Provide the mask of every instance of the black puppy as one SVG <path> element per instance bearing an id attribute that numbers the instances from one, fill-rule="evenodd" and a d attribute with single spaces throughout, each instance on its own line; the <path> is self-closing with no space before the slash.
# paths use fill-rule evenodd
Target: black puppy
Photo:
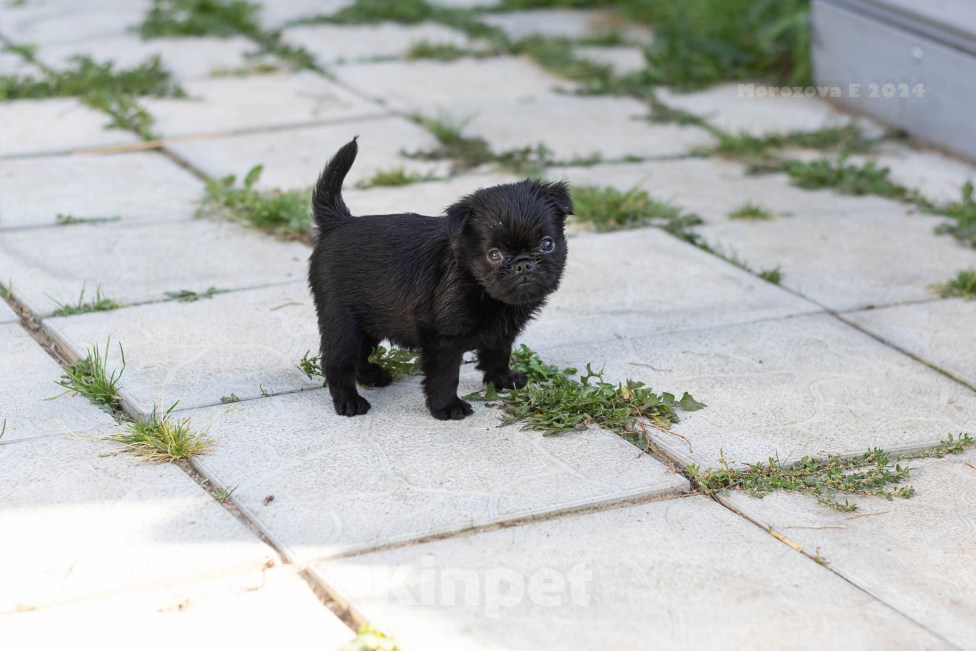
<path id="1" fill-rule="evenodd" d="M 411 213 L 354 218 L 341 197 L 341 186 L 359 150 L 355 139 L 339 150 L 319 178 L 311 200 L 317 240 L 310 261 L 309 282 L 315 301 L 321 338 L 321 363 L 337 414 L 351 416 L 367 413 L 371 404 L 357 393 L 356 382 L 369 386 L 387 386 L 392 380 L 387 371 L 367 359 L 382 338 L 397 346 L 419 351 L 427 406 L 435 419 L 461 419 L 473 412 L 469 404 L 457 396 L 460 364 L 465 351 L 476 350 L 484 379 L 499 389 L 522 388 L 526 383 L 525 375 L 508 368 L 513 341 L 560 283 L 567 253 L 564 224 L 573 207 L 566 184 L 525 181 L 478 190 L 449 207 L 443 217 L 429 217 Z"/>

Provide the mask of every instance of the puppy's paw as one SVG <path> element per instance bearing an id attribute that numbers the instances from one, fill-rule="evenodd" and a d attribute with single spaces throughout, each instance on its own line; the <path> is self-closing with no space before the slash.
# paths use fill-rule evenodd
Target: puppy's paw
<path id="1" fill-rule="evenodd" d="M 461 420 L 474 412 L 469 403 L 456 397 L 453 402 L 442 408 L 430 408 L 431 415 L 440 420 Z"/>
<path id="2" fill-rule="evenodd" d="M 509 369 L 505 371 L 491 374 L 485 373 L 483 380 L 485 384 L 492 382 L 497 390 L 508 389 L 520 389 L 527 384 L 527 376 L 523 373 Z"/>
<path id="3" fill-rule="evenodd" d="M 337 414 L 350 417 L 366 414 L 372 405 L 364 398 L 356 394 L 353 394 L 348 396 L 334 397 L 333 400 L 335 408 Z"/>
<path id="4" fill-rule="evenodd" d="M 375 364 L 369 364 L 357 371 L 357 382 L 363 386 L 378 387 L 385 387 L 392 383 L 393 379 L 391 374 L 385 369 Z"/>

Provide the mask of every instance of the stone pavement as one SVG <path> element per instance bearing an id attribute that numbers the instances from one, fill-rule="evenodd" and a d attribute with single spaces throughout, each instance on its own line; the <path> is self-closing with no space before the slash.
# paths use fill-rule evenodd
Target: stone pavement
<path id="1" fill-rule="evenodd" d="M 976 427 L 976 300 L 940 299 L 931 287 L 976 264 L 976 252 L 933 230 L 940 220 L 890 199 L 798 189 L 785 174 L 748 176 L 742 163 L 699 154 L 716 139 L 702 126 L 653 123 L 646 104 L 633 98 L 566 94 L 573 85 L 519 56 L 409 61 L 404 55 L 419 41 L 479 49 L 464 33 L 441 24 L 289 25 L 348 6 L 347 0 L 268 1 L 259 16 L 267 30 L 284 26 L 282 41 L 311 52 L 319 71 L 212 74 L 249 66 L 259 45 L 242 36 L 142 40 L 132 29 L 151 7 L 149 0 L 32 0 L 0 4 L 0 37 L 9 45 L 37 45 L 34 63 L 10 51 L 0 53 L 0 76 L 63 68 L 76 53 L 129 67 L 156 53 L 189 97 L 140 99 L 164 141 L 145 149 L 136 133 L 106 127 L 109 117 L 73 98 L 0 101 L 0 372 L 0 649 L 109 649 L 223 646 L 335 649 L 355 637 L 349 626 L 367 621 L 411 649 L 976 648 L 976 453 L 912 462 L 913 499 L 856 498 L 858 513 L 843 513 L 796 493 L 704 495 L 691 492 L 693 470 L 882 449 L 894 453 L 919 450 Z M 600 368 L 614 382 L 629 378 L 709 405 L 651 437 L 660 454 L 644 454 L 610 431 L 594 427 L 554 437 L 500 423 L 498 411 L 478 402 L 468 420 L 443 423 L 427 415 L 417 376 L 368 392 L 373 409 L 361 419 L 337 417 L 325 388 L 295 367 L 318 340 L 305 274 L 309 246 L 224 220 L 196 217 L 207 177 L 238 176 L 263 164 L 257 190 L 307 189 L 337 147 L 359 134 L 361 151 L 344 193 L 353 213 L 438 212 L 467 191 L 519 178 L 489 165 L 456 174 L 449 163 L 407 157 L 438 142 L 412 115 L 454 119 L 496 153 L 543 144 L 553 154 L 545 177 L 627 191 L 635 187 L 703 218 L 695 233 L 719 256 L 657 228 L 572 235 L 564 285 L 520 339 L 552 364 Z M 143 463 L 104 439 L 120 425 L 77 393 L 56 397 L 61 366 L 107 344 L 108 369 L 123 369 L 120 394 L 129 417 L 145 417 L 158 405 L 208 431 L 215 446 L 186 465 Z M 818 99 L 747 100 L 721 85 L 695 93 L 658 92 L 658 99 L 732 132 L 812 131 L 850 119 Z M 956 199 L 976 165 L 894 143 L 869 156 L 892 168 L 892 178 L 939 201 Z M 544 10 L 485 17 L 514 38 L 537 33 L 580 39 L 606 29 L 602 13 Z M 581 45 L 578 52 L 626 71 L 643 66 L 639 48 L 651 34 L 631 29 L 621 47 Z M 83 289 L 123 304 L 118 309 L 56 317 L 58 305 L 76 302 Z M 354 188 L 356 183 L 397 167 L 431 179 L 399 187 Z M 747 201 L 770 210 L 774 219 L 747 221 L 728 216 Z M 460 392 L 479 390 L 480 374 L 463 366 Z M 754 273 L 777 267 L 785 274 L 777 286 Z M 226 505 L 207 492 L 215 487 L 234 490 Z M 61 225 L 65 217 L 101 221 Z M 491 5 L 443 0 L 445 6 Z"/>

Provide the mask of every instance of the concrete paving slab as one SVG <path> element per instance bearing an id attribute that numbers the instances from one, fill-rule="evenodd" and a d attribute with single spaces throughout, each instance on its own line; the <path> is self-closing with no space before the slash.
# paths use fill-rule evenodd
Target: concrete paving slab
<path id="1" fill-rule="evenodd" d="M 872 211 L 906 215 L 910 208 L 896 202 L 873 196 L 854 197 L 841 195 L 828 190 L 809 191 L 792 186 L 786 174 L 749 176 L 741 164 L 717 158 L 690 158 L 680 160 L 658 161 L 577 167 L 556 167 L 546 170 L 545 177 L 553 179 L 565 179 L 578 186 L 587 185 L 608 186 L 623 191 L 636 187 L 643 189 L 654 199 L 674 204 L 687 212 L 696 214 L 709 223 L 725 223 L 729 221 L 728 215 L 746 203 L 753 203 L 772 212 L 776 218 L 804 215 L 847 214 Z"/>
<path id="2" fill-rule="evenodd" d="M 973 517 L 976 507 L 976 452 L 972 451 L 943 459 L 913 460 L 910 484 L 917 492 L 911 499 L 886 500 L 878 497 L 847 498 L 860 507 L 856 513 L 842 513 L 816 502 L 812 497 L 788 493 L 773 493 L 760 500 L 736 491 L 720 499 L 762 525 L 772 525 L 775 530 L 803 546 L 807 553 L 822 555 L 832 571 L 962 649 L 971 648 L 976 635 L 976 528 Z"/>
<path id="3" fill-rule="evenodd" d="M 423 128 L 403 118 L 392 117 L 378 119 L 344 122 L 339 124 L 233 136 L 228 138 L 172 143 L 169 148 L 209 176 L 220 178 L 231 173 L 242 179 L 255 165 L 264 165 L 264 171 L 255 187 L 261 190 L 303 188 L 312 186 L 328 161 L 338 149 L 357 135 L 361 136 L 357 160 L 346 179 L 346 186 L 352 188 L 357 181 L 370 178 L 378 171 L 400 167 L 422 174 L 446 175 L 450 166 L 447 162 L 430 163 L 406 158 L 400 153 L 431 149 L 437 146 L 437 140 Z"/>
<path id="4" fill-rule="evenodd" d="M 57 303 L 68 304 L 77 303 L 83 289 L 90 300 L 100 286 L 103 295 L 123 304 L 167 300 L 166 292 L 194 291 L 201 294 L 212 288 L 222 291 L 260 287 L 305 279 L 310 248 L 298 242 L 284 242 L 249 228 L 226 222 L 198 220 L 174 223 L 128 226 L 120 223 L 75 225 L 63 228 L 33 229 L 0 233 L 0 267 L 10 280 L 15 298 L 39 316 L 47 316 L 57 309 Z"/>
<path id="5" fill-rule="evenodd" d="M 933 231 L 940 220 L 928 215 L 885 211 L 881 212 L 862 212 L 846 215 L 804 215 L 782 220 L 750 223 L 740 221 L 703 226 L 697 230 L 708 243 L 728 253 L 735 252 L 739 258 L 754 268 L 770 269 L 781 265 L 784 276 L 781 284 L 828 308 L 839 311 L 886 305 L 907 301 L 926 300 L 932 297 L 930 285 L 943 282 L 964 268 L 976 263 L 976 253 L 961 246 L 952 237 L 935 235 Z"/>
<path id="6" fill-rule="evenodd" d="M 503 173 L 479 173 L 459 175 L 442 181 L 423 182 L 399 187 L 373 187 L 366 190 L 343 189 L 343 197 L 352 213 L 356 216 L 413 212 L 424 215 L 441 215 L 447 207 L 466 195 L 482 188 L 522 180 L 515 176 Z"/>
<path id="7" fill-rule="evenodd" d="M 135 588 L 144 588 L 179 579 L 223 575 L 259 569 L 274 561 L 277 555 L 175 465 L 140 463 L 137 458 L 113 455 L 121 447 L 96 439 L 61 436 L 0 446 L 0 463 L 5 468 L 0 478 L 0 518 L 5 534 L 0 544 L 8 561 L 0 566 L 0 612 L 7 613 L 45 607 Z"/>
<path id="8" fill-rule="evenodd" d="M 143 103 L 156 120 L 156 131 L 167 138 L 202 134 L 229 133 L 259 129 L 303 125 L 377 116 L 389 114 L 383 107 L 360 98 L 311 70 L 292 74 L 258 75 L 246 77 L 226 77 L 193 81 L 182 84 L 190 99 L 146 98 Z"/>
<path id="9" fill-rule="evenodd" d="M 68 394 L 53 400 L 47 400 L 62 393 L 64 389 L 56 384 L 62 377 L 62 370 L 50 355 L 16 321 L 0 325 L 0 428 L 6 427 L 0 444 L 9 444 L 17 441 L 69 432 L 74 433 L 85 432 L 112 423 L 111 416 L 77 394 Z"/>
<path id="10" fill-rule="evenodd" d="M 613 47 L 588 46 L 575 48 L 575 52 L 577 56 L 593 61 L 600 64 L 610 65 L 615 75 L 622 76 L 634 72 L 640 71 L 647 67 L 643 49 L 639 47 Z"/>
<path id="11" fill-rule="evenodd" d="M 562 286 L 550 299 L 540 318 L 530 324 L 522 338 L 530 347 L 616 340 L 683 330 L 777 318 L 820 311 L 818 307 L 657 229 L 645 228 L 604 234 L 581 234 L 568 240 L 570 252 Z M 605 360 L 595 359 L 597 365 Z"/>
<path id="12" fill-rule="evenodd" d="M 518 40 L 537 34 L 551 37 L 582 38 L 609 31 L 613 24 L 611 16 L 606 11 L 567 9 L 536 9 L 505 13 L 491 13 L 479 15 L 479 19 L 484 23 L 500 28 L 511 40 Z"/>
<path id="13" fill-rule="evenodd" d="M 876 160 L 879 167 L 888 167 L 890 171 L 889 177 L 894 181 L 907 187 L 920 190 L 922 195 L 932 200 L 942 202 L 951 201 L 960 202 L 963 185 L 968 181 L 976 183 L 976 165 L 935 151 L 913 149 L 903 145 L 893 145 L 882 146 L 880 155 L 852 157 L 851 162 L 862 164 L 868 160 Z"/>
<path id="14" fill-rule="evenodd" d="M 6 38 L 18 44 L 44 45 L 77 42 L 123 35 L 130 32 L 130 28 L 141 23 L 153 3 L 149 0 L 94 0 L 81 3 L 70 0 L 44 0 L 39 2 L 32 2 L 19 6 L 3 5 L 0 9 L 0 25 Z"/>
<path id="15" fill-rule="evenodd" d="M 291 568 L 284 567 L 232 576 L 181 583 L 8 615 L 0 635 L 0 645 L 13 650 L 68 648 L 89 651 L 124 651 L 132 648 L 132 640 L 139 639 L 139 649 L 174 651 L 189 648 L 235 646 L 242 648 L 281 648 L 331 651 L 352 640 L 356 635 L 315 598 L 307 583 Z"/>
<path id="16" fill-rule="evenodd" d="M 976 335 L 973 331 L 973 326 L 976 322 L 976 301 L 957 298 L 871 310 L 854 312 L 843 315 L 844 318 L 887 342 L 940 369 L 976 389 Z"/>
<path id="17" fill-rule="evenodd" d="M 489 59 L 462 59 L 451 62 L 423 60 L 406 62 L 398 61 L 342 66 L 331 71 L 344 84 L 397 110 L 407 113 L 423 112 L 436 117 L 440 111 L 459 105 L 479 105 L 505 101 L 525 101 L 543 96 L 558 97 L 552 90 L 556 87 L 568 87 L 566 82 L 545 72 L 527 58 L 493 57 Z"/>
<path id="18" fill-rule="evenodd" d="M 0 157 L 27 155 L 39 155 L 72 151 L 81 149 L 131 144 L 141 141 L 134 133 L 118 129 L 106 129 L 111 120 L 107 115 L 87 107 L 75 98 L 23 100 L 0 103 Z"/>
<path id="19" fill-rule="evenodd" d="M 557 160 L 570 161 L 599 154 L 605 161 L 630 157 L 651 158 L 680 156 L 713 144 L 713 136 L 699 127 L 670 124 L 654 124 L 646 120 L 647 106 L 633 98 L 563 96 L 559 97 L 540 97 L 532 100 L 483 104 L 459 104 L 446 110 L 458 121 L 470 118 L 464 134 L 483 137 L 497 153 L 542 144 L 552 151 Z"/>
<path id="20" fill-rule="evenodd" d="M 19 318 L 9 306 L 4 301 L 0 301 L 0 324 L 9 323 L 14 323 L 19 322 Z"/>
<path id="21" fill-rule="evenodd" d="M 838 126 L 848 123 L 850 117 L 834 108 L 825 100 L 818 97 L 794 96 L 784 97 L 780 96 L 768 97 L 749 96 L 747 87 L 754 82 L 721 84 L 702 91 L 687 93 L 678 93 L 665 88 L 656 91 L 658 99 L 670 107 L 687 111 L 704 118 L 711 124 L 721 129 L 735 134 L 743 131 L 758 136 L 768 133 L 786 133 L 792 131 L 815 131 L 827 126 Z M 766 84 L 756 81 L 754 86 L 768 88 Z"/>
<path id="22" fill-rule="evenodd" d="M 306 352 L 318 350 L 319 344 L 313 304 L 304 280 L 293 284 L 217 295 L 211 299 L 184 303 L 173 302 L 150 304 L 105 312 L 46 319 L 43 326 L 71 357 L 84 357 L 91 342 L 102 344 L 111 335 L 113 349 L 109 351 L 107 368 L 121 368 L 118 344 L 124 348 L 126 365 L 120 393 L 126 407 L 132 413 L 148 414 L 158 401 L 168 407 L 179 400 L 179 409 L 193 409 L 199 406 L 221 404 L 221 398 L 235 395 L 242 400 L 262 396 L 262 391 L 274 393 L 321 387 L 322 381 L 311 381 L 295 366 Z"/>
<path id="23" fill-rule="evenodd" d="M 137 152 L 127 154 L 49 157 L 0 161 L 0 229 L 54 225 L 58 214 L 82 218 L 121 217 L 120 224 L 135 221 L 171 221 L 192 219 L 205 185 L 192 174 L 161 154 Z M 57 192 L 51 192 L 52 184 L 56 184 Z"/>
<path id="24" fill-rule="evenodd" d="M 423 41 L 439 44 L 449 44 L 464 48 L 468 43 L 468 38 L 463 32 L 435 23 L 423 23 L 415 25 L 405 25 L 389 22 L 368 25 L 310 25 L 288 28 L 283 33 L 284 40 L 289 44 L 303 47 L 314 56 L 318 64 L 326 66 L 373 59 L 404 56 L 413 44 Z"/>
<path id="25" fill-rule="evenodd" d="M 262 4 L 259 15 L 261 23 L 267 27 L 274 29 L 281 28 L 289 22 L 311 17 L 329 15 L 354 4 L 354 0 L 274 0 L 276 1 Z"/>
<path id="26" fill-rule="evenodd" d="M 709 499 L 698 496 L 540 522 L 336 560 L 314 566 L 311 572 L 376 627 L 392 632 L 403 649 L 497 649 L 720 648 L 781 649 L 785 643 L 795 649 L 851 648 L 947 648 L 945 642 Z M 406 599 L 429 606 L 404 606 Z"/>
<path id="27" fill-rule="evenodd" d="M 972 432 L 976 423 L 976 392 L 828 315 L 810 315 L 629 339 L 571 346 L 539 346 L 540 355 L 563 366 L 584 367 L 587 362 L 605 366 L 605 377 L 613 380 L 636 379 L 658 390 L 680 395 L 685 390 L 708 408 L 683 415 L 672 431 L 686 438 L 653 431 L 655 443 L 685 465 L 718 468 L 722 456 L 732 464 L 767 462 L 771 456 L 783 462 L 830 454 L 857 455 L 877 446 L 891 452 L 911 451 L 939 443 L 949 433 Z"/>
<path id="28" fill-rule="evenodd" d="M 69 67 L 72 56 L 83 55 L 90 56 L 99 63 L 114 61 L 116 70 L 136 67 L 154 55 L 160 57 L 164 66 L 178 81 L 211 76 L 213 70 L 238 68 L 248 64 L 244 54 L 258 51 L 257 44 L 243 37 L 235 37 L 224 39 L 213 37 L 178 37 L 144 41 L 136 33 L 86 41 L 49 45 L 38 49 L 36 57 L 47 66 L 54 69 L 63 69 Z"/>
<path id="29" fill-rule="evenodd" d="M 474 403 L 475 416 L 448 426 L 427 414 L 419 378 L 408 378 L 385 388 L 364 392 L 373 407 L 366 417 L 352 419 L 335 415 L 327 390 L 297 393 L 241 403 L 235 410 L 222 416 L 220 407 L 198 412 L 198 418 L 218 418 L 212 431 L 221 441 L 221 448 L 196 464 L 209 477 L 227 485 L 237 485 L 233 500 L 292 561 L 300 563 L 467 528 L 641 497 L 659 497 L 687 491 L 687 481 L 647 455 L 638 459 L 638 450 L 611 431 L 595 429 L 560 437 L 543 437 L 540 432 L 523 431 L 517 426 L 499 427 L 499 411 Z M 481 389 L 479 372 L 468 366 L 460 393 Z M 273 502 L 265 504 L 267 495 L 275 495 Z"/>

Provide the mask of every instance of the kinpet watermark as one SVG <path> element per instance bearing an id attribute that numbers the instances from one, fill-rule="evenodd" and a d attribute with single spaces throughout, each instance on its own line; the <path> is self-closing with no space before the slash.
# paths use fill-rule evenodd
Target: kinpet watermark
<path id="1" fill-rule="evenodd" d="M 378 603 L 387 604 L 394 600 L 401 606 L 483 606 L 486 618 L 499 618 L 502 609 L 516 606 L 526 598 L 538 606 L 553 608 L 569 603 L 585 608 L 590 602 L 586 584 L 592 580 L 592 572 L 583 564 L 576 564 L 567 573 L 550 568 L 540 568 L 527 577 L 517 570 L 500 567 L 479 571 L 466 568 L 435 568 L 435 559 L 431 554 L 420 558 L 420 564 L 380 565 L 373 566 L 373 597 Z"/>
<path id="2" fill-rule="evenodd" d="M 806 86 L 770 86 L 740 83 L 738 87 L 738 96 L 752 98 L 781 97 L 824 97 L 838 98 L 842 97 L 857 98 L 861 97 L 890 99 L 895 98 L 921 98 L 925 96 L 925 90 L 924 83 L 909 84 L 905 83 L 886 83 L 882 84 L 872 83 L 865 84 L 853 83 L 842 85 Z"/>

